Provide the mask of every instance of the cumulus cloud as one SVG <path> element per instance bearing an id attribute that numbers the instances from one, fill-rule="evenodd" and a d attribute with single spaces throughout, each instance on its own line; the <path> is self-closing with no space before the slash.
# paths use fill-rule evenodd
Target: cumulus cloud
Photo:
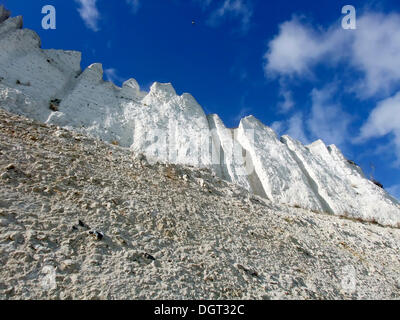
<path id="1" fill-rule="evenodd" d="M 249 2 L 244 0 L 224 0 L 223 4 L 217 9 L 212 13 L 208 21 L 209 24 L 213 26 L 217 25 L 223 20 L 227 18 L 231 18 L 240 19 L 242 28 L 242 31 L 247 31 L 250 25 L 251 18 L 253 14 L 253 12 Z M 206 7 L 212 2 L 207 0 Z"/>
<path id="2" fill-rule="evenodd" d="M 126 0 L 126 2 L 132 9 L 133 13 L 137 13 L 137 12 L 139 9 L 140 5 L 140 1 L 138 0 Z"/>
<path id="3" fill-rule="evenodd" d="M 285 22 L 279 26 L 279 34 L 269 42 L 269 47 L 267 52 L 264 57 L 266 61 L 265 66 L 265 71 L 268 76 L 273 76 L 277 75 L 286 76 L 310 77 L 311 73 L 311 68 L 318 63 L 320 59 L 329 52 L 327 43 L 329 43 L 325 38 L 325 33 L 317 33 L 314 29 L 303 22 L 299 18 L 295 17 L 290 21 Z"/>
<path id="4" fill-rule="evenodd" d="M 313 75 L 313 68 L 320 64 L 336 67 L 338 63 L 342 63 L 360 75 L 353 83 L 348 84 L 360 98 L 369 98 L 377 94 L 388 94 L 396 85 L 400 85 L 400 25 L 400 14 L 365 13 L 357 19 L 357 30 L 344 30 L 337 24 L 333 25 L 326 29 L 309 25 L 307 22 L 296 17 L 281 24 L 277 35 L 269 42 L 268 49 L 264 57 L 265 61 L 264 68 L 267 76 L 311 78 Z"/>
<path id="5" fill-rule="evenodd" d="M 382 137 L 391 134 L 393 137 L 393 141 L 399 162 L 400 162 L 400 92 L 391 97 L 380 101 L 370 114 L 369 117 L 360 130 L 360 134 L 356 141 L 357 142 L 364 142 L 369 139 Z"/>
<path id="6" fill-rule="evenodd" d="M 303 18 L 295 17 L 288 21 L 282 23 L 276 36 L 269 42 L 267 51 L 264 56 L 264 70 L 267 77 L 280 79 L 281 92 L 285 92 L 289 88 L 288 83 L 299 80 L 314 81 L 318 80 L 315 71 L 317 66 L 323 66 L 334 71 L 339 70 L 346 72 L 346 76 L 335 74 L 336 78 L 340 77 L 343 90 L 354 95 L 361 100 L 379 101 L 360 130 L 359 136 L 351 142 L 357 143 L 366 142 L 371 139 L 387 136 L 391 139 L 390 145 L 397 156 L 400 165 L 400 91 L 400 13 L 392 13 L 388 14 L 372 12 L 365 12 L 357 18 L 357 30 L 343 30 L 338 22 L 326 28 L 313 26 Z M 312 105 L 311 112 L 307 116 L 304 126 L 307 137 L 320 137 L 328 143 L 345 144 L 347 139 L 348 126 L 352 120 L 351 116 L 345 113 L 339 104 L 332 101 L 332 89 L 326 88 L 322 90 L 315 90 L 311 93 Z M 291 126 L 289 119 L 283 123 L 288 128 L 292 126 L 294 132 L 298 132 L 298 122 L 293 122 Z M 282 103 L 278 106 L 280 111 L 291 104 L 288 98 L 289 104 Z"/>
<path id="7" fill-rule="evenodd" d="M 354 41 L 351 47 L 351 64 L 356 68 L 365 74 L 365 79 L 357 85 L 361 93 L 367 96 L 371 96 L 379 92 L 386 94 L 390 93 L 390 91 L 395 85 L 400 83 L 400 14 L 391 14 L 387 15 L 381 14 L 368 14 L 359 19 L 359 25 L 354 35 Z"/>
<path id="8" fill-rule="evenodd" d="M 100 19 L 100 14 L 97 8 L 96 4 L 97 0 L 75 0 L 80 6 L 78 9 L 78 11 L 85 24 L 87 27 L 95 32 L 99 31 L 99 28 L 98 23 Z"/>

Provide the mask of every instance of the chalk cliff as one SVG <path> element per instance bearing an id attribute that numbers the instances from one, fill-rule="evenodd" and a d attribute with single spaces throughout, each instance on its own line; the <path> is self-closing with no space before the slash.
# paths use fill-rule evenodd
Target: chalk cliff
<path id="1" fill-rule="evenodd" d="M 149 92 L 142 91 L 138 83 L 133 79 L 126 81 L 121 88 L 110 82 L 103 81 L 103 65 L 96 63 L 81 71 L 81 53 L 73 51 L 53 50 L 42 50 L 40 38 L 33 30 L 23 29 L 22 17 L 9 17 L 10 13 L 0 6 L 0 108 L 44 122 L 75 130 L 144 154 L 151 160 L 209 168 L 218 176 L 272 201 L 312 210 L 377 222 L 389 226 L 400 226 L 400 204 L 384 190 L 366 178 L 358 166 L 348 161 L 335 145 L 327 146 L 320 140 L 306 146 L 288 136 L 278 137 L 275 132 L 252 116 L 242 119 L 237 129 L 227 129 L 218 115 L 206 115 L 202 108 L 190 94 L 177 95 L 171 84 L 154 83 Z"/>

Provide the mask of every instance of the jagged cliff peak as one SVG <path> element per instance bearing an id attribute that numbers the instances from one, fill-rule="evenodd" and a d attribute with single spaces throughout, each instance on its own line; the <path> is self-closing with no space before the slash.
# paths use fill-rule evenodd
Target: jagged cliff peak
<path id="1" fill-rule="evenodd" d="M 3 7 L 0 11 L 3 21 L 0 25 L 0 99 L 0 108 L 44 122 L 69 128 L 147 155 L 152 160 L 209 168 L 218 176 L 272 201 L 315 211 L 347 216 L 391 226 L 400 226 L 400 204 L 381 188 L 365 178 L 360 168 L 350 163 L 334 144 L 328 147 L 320 140 L 306 146 L 288 136 L 278 137 L 274 131 L 253 116 L 243 117 L 238 128 L 229 130 L 217 115 L 206 116 L 203 109 L 189 93 L 178 96 L 172 84 L 155 82 L 148 93 L 141 91 L 138 82 L 133 79 L 126 81 L 121 88 L 103 80 L 103 66 L 99 63 L 92 64 L 82 72 L 80 66 L 81 54 L 73 51 L 55 50 L 41 50 L 39 38 L 35 32 L 22 28 L 22 18 L 8 18 Z"/>

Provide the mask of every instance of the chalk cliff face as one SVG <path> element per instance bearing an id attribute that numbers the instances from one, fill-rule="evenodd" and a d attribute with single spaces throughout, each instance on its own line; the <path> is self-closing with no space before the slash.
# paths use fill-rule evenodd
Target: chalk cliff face
<path id="1" fill-rule="evenodd" d="M 218 176 L 272 201 L 297 206 L 316 211 L 348 216 L 392 226 L 400 226 L 400 204 L 381 188 L 365 178 L 360 168 L 350 163 L 334 145 L 327 147 L 321 140 L 307 146 L 287 136 L 278 137 L 273 130 L 251 116 L 242 119 L 237 129 L 227 129 L 218 115 L 206 115 L 202 108 L 190 94 L 177 95 L 171 84 L 154 83 L 149 92 L 143 92 L 134 78 L 126 81 L 121 88 L 103 80 L 102 64 L 93 64 L 83 71 L 80 67 L 81 57 L 80 52 L 57 50 L 43 50 L 38 35 L 30 30 L 22 29 L 22 17 L 9 18 L 9 12 L 0 6 L 0 108 L 44 122 L 80 131 L 101 139 L 145 154 L 150 160 L 210 168 Z"/>

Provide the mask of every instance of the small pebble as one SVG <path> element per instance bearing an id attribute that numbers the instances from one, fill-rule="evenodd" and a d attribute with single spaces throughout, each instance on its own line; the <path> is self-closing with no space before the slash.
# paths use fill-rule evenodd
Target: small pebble
<path id="1" fill-rule="evenodd" d="M 102 232 L 94 230 L 95 231 L 89 231 L 89 234 L 93 235 L 96 239 L 97 240 L 99 241 L 103 239 L 104 238 L 104 234 Z"/>
<path id="2" fill-rule="evenodd" d="M 1 174 L 0 177 L 1 179 L 5 180 L 10 178 L 10 177 L 7 172 L 5 172 Z"/>
<path id="3" fill-rule="evenodd" d="M 79 220 L 78 223 L 78 225 L 84 228 L 90 229 L 89 228 L 89 226 L 85 224 L 82 220 Z"/>
<path id="4" fill-rule="evenodd" d="M 13 164 L 9 164 L 6 168 L 8 171 L 13 170 L 17 169 L 15 168 L 17 167 Z"/>
<path id="5" fill-rule="evenodd" d="M 147 253 L 145 253 L 143 254 L 144 258 L 151 260 L 154 260 L 152 261 L 156 260 L 153 256 Z"/>

